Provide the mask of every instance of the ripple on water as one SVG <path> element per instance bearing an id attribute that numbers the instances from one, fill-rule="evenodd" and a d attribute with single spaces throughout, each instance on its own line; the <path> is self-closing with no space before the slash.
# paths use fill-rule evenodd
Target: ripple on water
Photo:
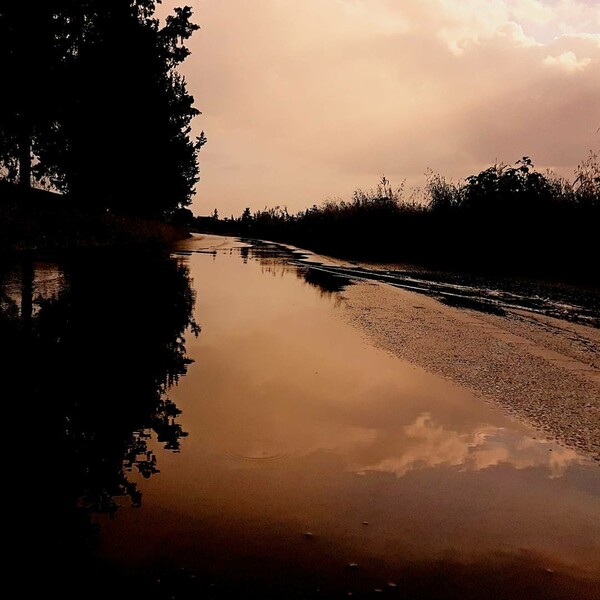
<path id="1" fill-rule="evenodd" d="M 472 434 L 472 443 L 470 444 L 472 447 L 479 446 L 495 437 L 498 437 L 498 434 L 491 432 L 488 427 L 481 429 L 475 430 Z"/>

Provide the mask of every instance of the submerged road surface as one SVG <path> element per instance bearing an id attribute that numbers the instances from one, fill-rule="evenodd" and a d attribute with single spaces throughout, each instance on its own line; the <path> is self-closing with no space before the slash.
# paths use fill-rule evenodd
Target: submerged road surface
<path id="1" fill-rule="evenodd" d="M 100 518 L 100 556 L 122 567 L 156 574 L 157 587 L 176 597 L 246 598 L 368 597 L 431 598 L 599 598 L 600 591 L 600 470 L 592 458 L 598 457 L 598 330 L 519 307 L 502 307 L 503 314 L 447 306 L 433 294 L 414 293 L 315 256 L 302 256 L 281 247 L 213 236 L 199 236 L 182 243 L 173 258 L 188 266 L 196 294 L 195 320 L 202 329 L 200 337 L 186 336 L 187 354 L 195 361 L 168 396 L 182 412 L 176 419 L 187 434 L 178 453 L 167 452 L 155 438 L 150 443 L 160 472 L 148 479 L 132 474 L 142 493 L 141 510 L 123 502 L 113 519 Z"/>

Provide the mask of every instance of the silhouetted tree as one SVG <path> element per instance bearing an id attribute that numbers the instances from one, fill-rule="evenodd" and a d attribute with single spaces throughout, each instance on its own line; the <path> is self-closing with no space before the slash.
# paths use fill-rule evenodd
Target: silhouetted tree
<path id="1" fill-rule="evenodd" d="M 50 0 L 33 6 L 27 2 L 3 2 L 0 6 L 0 62 L 2 82 L 2 92 L 0 96 L 0 165 L 4 172 L 4 177 L 13 182 L 18 179 L 21 187 L 27 189 L 31 186 L 32 168 L 32 151 L 37 143 L 52 127 L 56 114 L 55 75 L 61 59 L 58 39 L 57 24 L 53 17 L 57 8 L 57 2 Z"/>
<path id="2" fill-rule="evenodd" d="M 178 8 L 161 24 L 155 14 L 156 0 L 49 0 L 32 10 L 28 3 L 12 3 L 0 12 L 0 55 L 7 66 L 6 90 L 0 105 L 0 157 L 8 178 L 14 181 L 18 170 L 24 186 L 29 182 L 30 147 L 36 156 L 35 176 L 72 195 L 88 208 L 154 216 L 166 216 L 189 204 L 198 178 L 197 152 L 206 141 L 203 134 L 194 140 L 191 136 L 191 120 L 199 113 L 177 68 L 190 53 L 184 44 L 198 27 L 191 22 L 190 7 Z"/>

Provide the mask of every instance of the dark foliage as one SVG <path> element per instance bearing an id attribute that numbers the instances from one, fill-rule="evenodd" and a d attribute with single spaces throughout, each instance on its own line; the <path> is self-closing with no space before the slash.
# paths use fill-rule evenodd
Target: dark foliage
<path id="1" fill-rule="evenodd" d="M 55 84 L 61 65 L 61 55 L 57 28 L 52 16 L 53 0 L 46 3 L 4 2 L 0 5 L 0 62 L 2 70 L 2 92 L 0 96 L 0 164 L 3 168 L 5 177 L 14 182 L 19 175 L 22 187 L 29 187 L 31 182 L 31 149 L 43 135 L 49 132 L 55 118 L 58 100 Z"/>
<path id="2" fill-rule="evenodd" d="M 61 254 L 88 249 L 136 250 L 143 249 L 150 251 L 167 247 L 174 242 L 189 236 L 185 221 L 178 221 L 175 216 L 186 209 L 180 209 L 166 222 L 162 219 L 120 214 L 113 212 L 94 213 L 81 206 L 74 198 L 40 189 L 23 190 L 0 180 L 0 254 L 14 254 L 28 252 Z"/>
<path id="3" fill-rule="evenodd" d="M 68 193 L 89 210 L 103 210 L 154 217 L 171 215 L 176 208 L 189 205 L 198 176 L 196 153 L 206 140 L 203 135 L 195 140 L 190 137 L 192 118 L 199 114 L 176 67 L 190 54 L 184 43 L 198 27 L 191 22 L 190 7 L 179 8 L 161 25 L 155 16 L 156 0 L 48 0 L 33 7 L 24 2 L 4 3 L 0 11 L 0 53 L 3 69 L 3 88 L 7 91 L 0 101 L 0 157 L 6 178 L 27 187 L 31 179 L 28 170 L 33 156 L 32 176 L 36 181 Z"/>
<path id="4" fill-rule="evenodd" d="M 424 195 L 419 201 L 404 199 L 402 186 L 394 190 L 384 177 L 377 188 L 367 192 L 357 189 L 351 201 L 327 202 L 293 215 L 278 207 L 253 213 L 247 208 L 240 217 L 220 220 L 216 216 L 199 218 L 196 225 L 200 230 L 288 242 L 320 251 L 357 259 L 422 263 L 437 267 L 478 269 L 491 272 L 582 279 L 597 281 L 599 269 L 593 268 L 598 256 L 597 230 L 600 224 L 600 165 L 596 154 L 592 153 L 578 166 L 572 183 L 535 169 L 529 157 L 524 157 L 513 166 L 495 165 L 459 183 L 450 183 L 438 174 L 430 173 Z"/>

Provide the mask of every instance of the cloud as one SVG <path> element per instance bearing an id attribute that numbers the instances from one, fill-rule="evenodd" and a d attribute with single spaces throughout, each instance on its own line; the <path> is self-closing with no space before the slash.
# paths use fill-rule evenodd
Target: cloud
<path id="1" fill-rule="evenodd" d="M 511 12 L 512 16 L 517 19 L 537 23 L 544 25 L 548 25 L 556 19 L 556 13 L 551 6 L 548 5 L 539 0 L 517 0 L 512 3 Z"/>
<path id="2" fill-rule="evenodd" d="M 421 184 L 428 166 L 454 178 L 464 177 L 498 159 L 507 163 L 529 154 L 538 167 L 551 167 L 568 176 L 590 148 L 598 145 L 600 77 L 599 8 L 597 3 L 578 0 L 381 0 L 266 0 L 217 2 L 197 0 L 193 3 L 197 20 L 203 28 L 191 41 L 192 56 L 184 67 L 189 85 L 203 114 L 195 126 L 205 130 L 210 141 L 201 154 L 202 180 L 195 206 L 197 213 L 208 213 L 216 206 L 222 214 L 277 204 L 298 210 L 331 196 L 349 196 L 355 187 L 370 188 L 384 172 L 395 184 L 406 177 L 408 186 Z"/>
<path id="3" fill-rule="evenodd" d="M 552 67 L 559 67 L 570 73 L 583 70 L 590 64 L 592 59 L 587 57 L 579 60 L 573 51 L 567 51 L 557 56 L 547 56 L 543 61 L 545 65 Z"/>

